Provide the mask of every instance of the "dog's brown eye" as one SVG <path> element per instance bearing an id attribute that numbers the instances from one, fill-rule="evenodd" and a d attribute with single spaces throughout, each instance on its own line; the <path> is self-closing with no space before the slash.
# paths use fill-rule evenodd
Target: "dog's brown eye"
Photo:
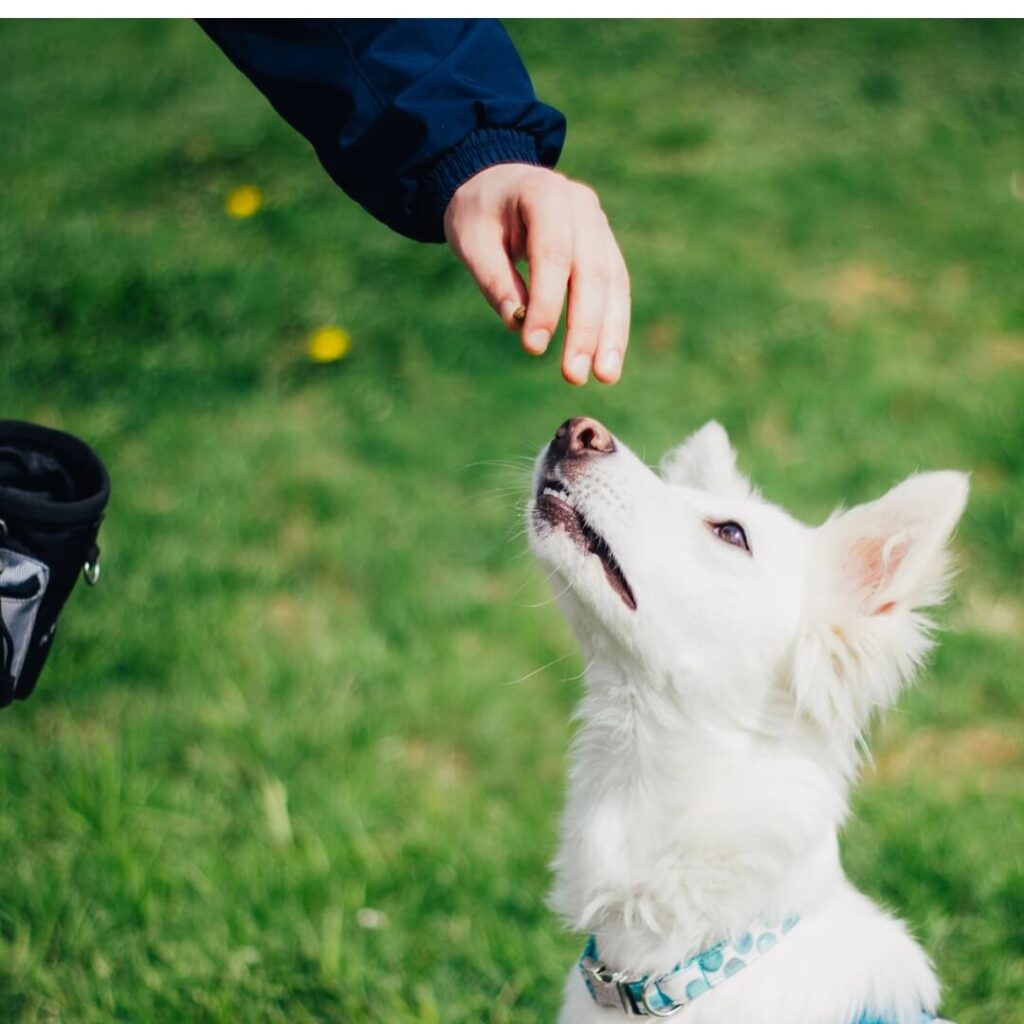
<path id="1" fill-rule="evenodd" d="M 750 549 L 745 532 L 742 526 L 733 520 L 719 523 L 709 522 L 709 526 L 717 537 L 725 542 L 741 548 L 750 554 Z"/>

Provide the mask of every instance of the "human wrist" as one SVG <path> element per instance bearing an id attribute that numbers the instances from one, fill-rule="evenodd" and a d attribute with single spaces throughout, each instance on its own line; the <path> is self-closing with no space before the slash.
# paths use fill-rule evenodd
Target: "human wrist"
<path id="1" fill-rule="evenodd" d="M 441 223 L 451 200 L 461 186 L 481 172 L 494 166 L 516 164 L 539 167 L 540 163 L 533 135 L 513 129 L 482 128 L 472 133 L 457 147 L 442 158 L 430 171 L 424 181 L 423 198 L 431 216 Z"/>

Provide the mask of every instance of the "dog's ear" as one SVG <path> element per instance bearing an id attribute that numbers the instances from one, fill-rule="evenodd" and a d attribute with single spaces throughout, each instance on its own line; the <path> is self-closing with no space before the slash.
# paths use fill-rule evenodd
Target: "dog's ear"
<path id="1" fill-rule="evenodd" d="M 691 435 L 678 446 L 663 457 L 660 464 L 661 477 L 668 483 L 687 486 L 730 497 L 748 497 L 752 491 L 751 484 L 736 468 L 736 454 L 723 427 L 713 419 Z"/>
<path id="2" fill-rule="evenodd" d="M 792 679 L 799 706 L 823 726 L 861 732 L 873 708 L 890 704 L 931 647 L 932 623 L 920 610 L 943 602 L 950 579 L 948 542 L 966 504 L 969 480 L 965 474 L 946 470 L 912 476 L 875 501 L 837 514 L 816 531 L 811 559 L 812 566 L 806 627 L 797 645 Z"/>

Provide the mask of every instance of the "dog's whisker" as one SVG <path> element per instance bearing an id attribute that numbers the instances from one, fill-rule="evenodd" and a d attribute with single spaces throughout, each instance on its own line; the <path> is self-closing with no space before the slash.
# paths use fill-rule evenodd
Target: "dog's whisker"
<path id="1" fill-rule="evenodd" d="M 530 574 L 513 596 L 518 595 L 521 591 L 534 582 L 534 578 L 532 574 Z M 557 573 L 558 569 L 553 569 L 545 573 L 544 582 L 547 585 Z M 535 606 L 524 606 L 527 607 L 539 607 L 542 605 L 537 605 Z M 544 603 L 549 603 L 549 601 Z"/>
<path id="2" fill-rule="evenodd" d="M 472 498 L 478 498 L 498 494 L 505 496 L 515 495 L 517 496 L 521 495 L 521 488 L 515 485 L 499 485 L 494 487 L 474 492 L 469 496 Z"/>
<path id="3" fill-rule="evenodd" d="M 507 686 L 512 686 L 520 684 L 561 662 L 575 655 L 575 650 L 571 650 L 563 655 L 558 657 L 517 679 L 504 684 Z"/>
<path id="4" fill-rule="evenodd" d="M 563 678 L 562 682 L 566 683 L 579 681 L 580 679 L 584 678 L 597 661 L 593 659 L 584 665 L 580 672 L 573 676 Z"/>
<path id="5" fill-rule="evenodd" d="M 521 456 L 508 456 L 502 459 L 493 459 L 479 460 L 464 464 L 458 470 L 459 472 L 472 468 L 493 466 L 522 468 L 523 463 L 532 467 L 535 457 Z"/>
<path id="6" fill-rule="evenodd" d="M 514 598 L 517 597 L 531 584 L 532 580 L 529 578 L 527 578 L 518 586 L 511 596 Z"/>
<path id="7" fill-rule="evenodd" d="M 568 592 L 572 586 L 571 580 L 563 589 L 563 590 L 544 601 L 537 603 L 524 606 L 529 609 L 539 609 L 550 605 L 556 602 Z"/>
<path id="8" fill-rule="evenodd" d="M 518 493 L 518 489 L 508 489 L 497 488 L 480 492 L 468 496 L 467 502 L 471 508 L 480 508 L 488 504 L 506 504 Z"/>

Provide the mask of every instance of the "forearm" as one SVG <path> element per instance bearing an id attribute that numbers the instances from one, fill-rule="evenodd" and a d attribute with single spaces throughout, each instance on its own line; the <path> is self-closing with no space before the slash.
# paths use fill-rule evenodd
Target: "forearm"
<path id="1" fill-rule="evenodd" d="M 563 115 L 536 100 L 528 75 L 503 28 L 493 20 L 389 20 L 243 21 L 201 21 L 203 28 L 270 101 L 280 115 L 309 140 L 327 171 L 344 191 L 394 230 L 421 241 L 444 241 L 443 218 L 448 202 L 458 186 L 485 167 L 512 162 L 553 166 L 559 155 L 566 131 Z"/>

